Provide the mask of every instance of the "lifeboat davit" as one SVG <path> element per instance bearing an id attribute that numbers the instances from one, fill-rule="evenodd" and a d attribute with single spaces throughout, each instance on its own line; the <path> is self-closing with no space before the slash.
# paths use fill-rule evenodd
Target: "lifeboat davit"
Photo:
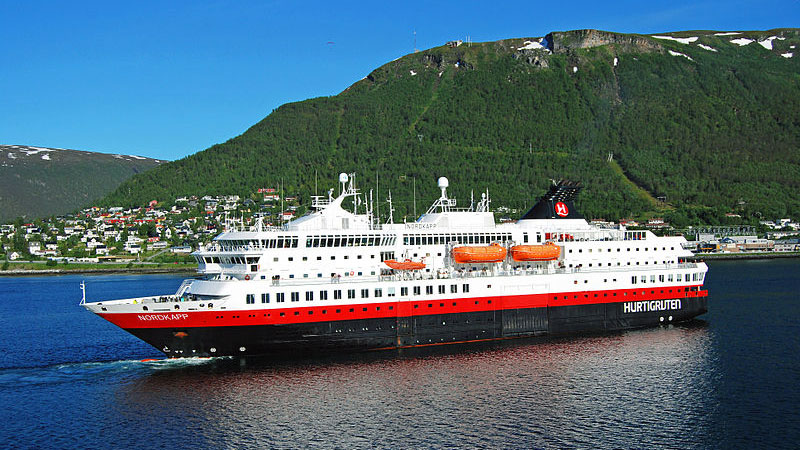
<path id="1" fill-rule="evenodd" d="M 416 262 L 409 259 L 405 259 L 404 261 L 399 261 L 392 259 L 383 261 L 386 265 L 393 269 L 400 270 L 418 270 L 422 269 L 426 267 L 425 263 L 421 262 Z"/>
<path id="2" fill-rule="evenodd" d="M 499 262 L 505 259 L 507 252 L 505 248 L 496 243 L 494 243 L 488 246 L 462 246 L 453 248 L 452 253 L 456 263 L 486 263 Z"/>
<path id="3" fill-rule="evenodd" d="M 519 245 L 511 247 L 511 255 L 514 261 L 549 261 L 557 259 L 560 254 L 560 247 L 551 242 L 549 242 L 543 245 Z"/>

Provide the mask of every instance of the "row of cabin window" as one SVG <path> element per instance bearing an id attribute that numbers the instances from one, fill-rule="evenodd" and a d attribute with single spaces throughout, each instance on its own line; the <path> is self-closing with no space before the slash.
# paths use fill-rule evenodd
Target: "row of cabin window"
<path id="1" fill-rule="evenodd" d="M 201 258 L 205 263 L 228 264 L 258 264 L 260 257 L 239 257 L 235 256 L 229 257 L 218 257 L 207 256 L 203 257 L 197 257 L 199 264 Z"/>
<path id="2" fill-rule="evenodd" d="M 310 248 L 327 247 L 346 247 L 369 246 L 390 246 L 395 244 L 396 237 L 389 235 L 363 235 L 359 236 L 349 235 L 331 235 L 327 236 L 323 235 L 321 236 L 309 236 L 306 240 L 306 247 Z"/>
<path id="3" fill-rule="evenodd" d="M 569 268 L 578 267 L 583 267 L 582 263 L 574 265 L 573 263 L 568 265 Z M 668 264 L 673 264 L 675 263 L 674 259 L 669 261 L 665 260 L 661 263 L 665 265 Z M 603 263 L 596 263 L 598 267 L 603 267 Z M 616 265 L 621 267 L 621 262 L 617 261 Z M 635 265 L 640 265 L 640 261 L 635 261 Z M 649 261 L 644 261 L 644 265 L 649 265 Z M 588 267 L 592 267 L 594 263 L 588 263 Z M 631 261 L 629 261 L 625 264 L 630 267 Z M 610 262 L 606 264 L 609 267 L 613 265 Z M 514 266 L 515 269 L 523 267 L 521 266 Z M 656 261 L 652 261 L 654 265 L 659 263 Z M 527 267 L 530 268 L 530 266 Z"/>
<path id="4" fill-rule="evenodd" d="M 704 277 L 704 273 L 700 272 L 695 272 L 691 274 L 686 274 L 685 281 L 703 281 Z M 658 281 L 661 282 L 667 281 L 668 282 L 673 282 L 673 274 L 667 274 L 665 279 L 665 275 L 661 274 L 662 275 L 658 275 Z M 638 279 L 640 283 L 647 283 L 647 275 L 641 275 Z M 681 273 L 679 273 L 674 276 L 676 282 L 682 282 L 683 278 Z M 656 275 L 650 275 L 650 283 L 656 283 Z M 637 284 L 637 277 L 632 275 L 631 282 L 633 284 Z"/>
<path id="5" fill-rule="evenodd" d="M 224 251 L 232 251 L 244 248 L 254 247 L 255 248 L 297 248 L 298 246 L 299 238 L 291 236 L 280 236 L 271 239 L 251 240 L 221 240 L 217 241 Z"/>
<path id="6" fill-rule="evenodd" d="M 356 299 L 357 289 L 349 289 L 345 291 L 348 299 Z M 328 300 L 329 296 L 329 291 L 325 290 L 319 290 L 319 300 Z M 333 300 L 342 300 L 343 290 L 333 290 Z M 379 298 L 383 297 L 383 288 L 375 288 L 373 292 L 373 298 Z M 299 301 L 300 297 L 300 292 L 290 292 L 290 301 L 295 302 Z M 277 303 L 285 302 L 285 293 L 275 293 L 275 299 Z M 305 301 L 314 301 L 314 291 L 305 291 Z M 261 293 L 261 303 L 270 303 L 270 293 Z M 246 294 L 246 304 L 255 304 L 255 294 Z M 360 289 L 360 299 L 369 298 L 369 289 Z M 432 295 L 434 291 L 434 285 L 429 285 L 424 287 L 426 295 Z M 450 294 L 454 294 L 458 293 L 458 284 L 451 284 L 449 287 Z M 438 294 L 445 294 L 447 290 L 447 285 L 438 285 Z M 409 287 L 400 287 L 400 296 L 408 296 Z M 413 295 L 417 296 L 421 295 L 421 286 L 413 286 Z M 387 297 L 394 297 L 396 292 L 395 288 L 387 288 Z M 462 284 L 462 293 L 469 293 L 469 284 Z"/>
<path id="7" fill-rule="evenodd" d="M 582 253 L 584 249 L 578 249 L 578 253 Z M 653 247 L 652 250 L 654 251 L 658 251 L 657 247 Z M 609 248 L 605 250 L 608 252 L 611 252 L 612 250 L 613 249 Z M 636 247 L 634 251 L 640 251 L 640 248 Z M 591 253 L 593 249 L 589 248 L 587 252 Z M 568 251 L 569 253 L 573 253 L 573 249 L 569 249 Z M 649 249 L 650 248 L 646 247 L 645 246 L 644 251 L 648 251 Z M 616 251 L 619 252 L 621 251 L 621 248 L 617 248 Z M 601 249 L 598 249 L 599 253 L 603 251 L 602 247 Z M 630 252 L 632 248 L 627 248 L 627 251 Z M 662 250 L 666 250 L 666 247 L 662 247 Z M 674 246 L 669 249 L 674 250 Z"/>
<path id="8" fill-rule="evenodd" d="M 450 234 L 416 235 L 403 235 L 403 245 L 440 245 L 447 244 L 451 242 L 457 242 L 463 244 L 488 244 L 494 242 L 501 242 L 511 240 L 511 234 L 483 233 L 452 233 Z"/>

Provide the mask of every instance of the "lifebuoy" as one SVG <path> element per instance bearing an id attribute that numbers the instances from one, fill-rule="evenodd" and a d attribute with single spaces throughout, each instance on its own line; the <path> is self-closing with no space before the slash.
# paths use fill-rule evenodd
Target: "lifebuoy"
<path id="1" fill-rule="evenodd" d="M 351 271 L 350 274 L 350 276 L 353 276 L 354 275 L 354 271 Z"/>
<path id="2" fill-rule="evenodd" d="M 245 275 L 244 279 L 246 280 L 250 280 L 250 276 L 249 275 Z"/>

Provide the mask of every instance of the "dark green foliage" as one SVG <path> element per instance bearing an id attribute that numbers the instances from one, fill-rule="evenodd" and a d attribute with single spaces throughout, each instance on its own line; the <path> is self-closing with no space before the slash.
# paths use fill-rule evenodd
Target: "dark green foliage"
<path id="1" fill-rule="evenodd" d="M 412 214 L 412 192 L 416 187 L 418 215 L 438 193 L 435 178 L 446 175 L 451 181 L 451 192 L 465 202 L 471 190 L 489 189 L 496 206 L 526 209 L 546 190 L 551 178 L 581 180 L 585 186 L 578 205 L 587 216 L 617 219 L 634 215 L 665 214 L 678 223 L 716 220 L 736 207 L 748 217 L 800 214 L 800 85 L 798 59 L 779 56 L 800 41 L 796 29 L 742 34 L 753 39 L 782 34 L 771 52 L 756 43 L 741 47 L 709 32 L 693 44 L 601 32 L 607 44 L 581 49 L 587 34 L 557 34 L 569 44 L 555 54 L 516 51 L 524 42 L 518 39 L 451 48 L 439 47 L 404 57 L 385 65 L 335 97 L 314 99 L 282 106 L 240 136 L 196 154 L 131 178 L 105 200 L 107 204 L 139 205 L 151 199 L 170 200 L 180 195 L 231 194 L 249 195 L 259 187 L 274 187 L 283 181 L 287 194 L 313 195 L 317 174 L 320 194 L 334 186 L 338 172 L 357 172 L 360 188 L 374 188 L 378 176 L 381 184 L 375 198 L 383 200 L 391 188 L 398 218 Z M 698 43 L 714 47 L 716 52 L 699 48 Z M 669 49 L 692 57 L 672 56 Z M 654 200 L 666 196 L 666 207 Z"/>

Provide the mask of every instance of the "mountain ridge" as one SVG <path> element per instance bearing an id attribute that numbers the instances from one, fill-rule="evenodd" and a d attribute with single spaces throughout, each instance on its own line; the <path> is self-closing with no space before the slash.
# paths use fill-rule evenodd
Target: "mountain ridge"
<path id="1" fill-rule="evenodd" d="M 161 160 L 138 156 L 100 153 L 78 150 L 20 145 L 0 145 L 0 221 L 6 221 L 21 216 L 30 219 L 71 212 L 101 198 L 114 189 L 127 178 L 161 164 Z"/>
<path id="2" fill-rule="evenodd" d="M 490 187 L 498 204 L 524 209 L 546 188 L 548 180 L 565 177 L 581 179 L 587 187 L 579 203 L 589 217 L 617 218 L 643 214 L 669 214 L 678 222 L 720 217 L 736 207 L 751 217 L 800 213 L 800 163 L 800 95 L 794 51 L 800 42 L 797 28 L 762 31 L 708 32 L 685 31 L 647 35 L 588 30 L 553 32 L 539 38 L 514 38 L 491 42 L 441 46 L 407 55 L 382 65 L 335 96 L 284 104 L 236 138 L 130 179 L 104 201 L 140 204 L 152 198 L 168 201 L 179 195 L 214 193 L 249 194 L 262 185 L 281 182 L 293 193 L 310 196 L 316 183 L 334 186 L 337 172 L 356 171 L 367 179 L 390 176 L 376 194 L 383 199 L 391 188 L 396 198 L 413 194 L 435 197 L 435 178 L 443 174 L 458 182 L 451 188 L 463 198 L 470 188 Z M 621 181 L 616 182 L 609 158 L 616 162 L 630 180 L 654 196 L 665 197 L 672 208 L 655 209 Z M 408 204 L 397 205 L 407 215 Z"/>

